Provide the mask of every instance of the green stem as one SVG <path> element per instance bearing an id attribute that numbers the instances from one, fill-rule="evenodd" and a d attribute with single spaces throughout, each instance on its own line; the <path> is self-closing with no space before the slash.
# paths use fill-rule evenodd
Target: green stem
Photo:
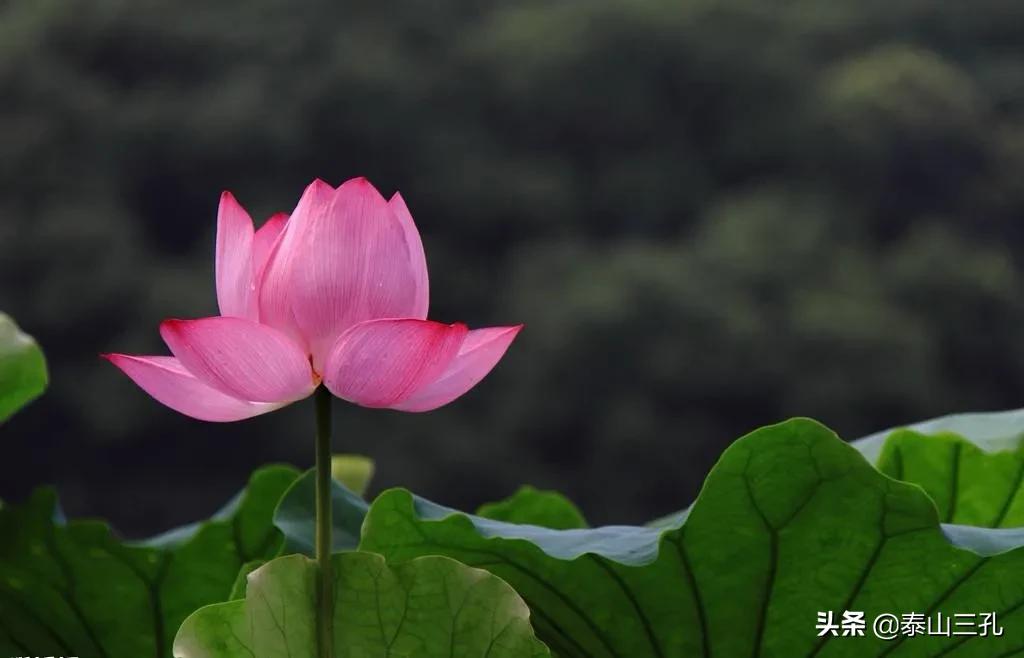
<path id="1" fill-rule="evenodd" d="M 317 600 L 317 616 L 318 658 L 333 658 L 333 577 L 331 560 L 332 540 L 331 481 L 331 436 L 332 430 L 331 395 L 325 387 L 321 386 L 315 391 L 316 425 L 316 558 L 318 569 Z"/>

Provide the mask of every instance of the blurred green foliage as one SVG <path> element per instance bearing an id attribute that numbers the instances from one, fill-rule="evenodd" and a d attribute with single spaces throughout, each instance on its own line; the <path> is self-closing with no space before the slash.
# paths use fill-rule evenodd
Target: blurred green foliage
<path id="1" fill-rule="evenodd" d="M 12 318 L 0 311 L 0 425 L 14 413 L 40 395 L 45 391 L 48 381 L 45 357 L 36 342 L 29 336 L 22 332 Z"/>
<path id="2" fill-rule="evenodd" d="M 424 235 L 431 270 L 433 318 L 476 324 L 526 322 L 527 328 L 491 377 L 456 405 L 423 417 L 344 409 L 336 449 L 372 455 L 380 466 L 378 486 L 399 484 L 462 509 L 512 492 L 521 481 L 564 491 L 596 522 L 648 519 L 692 495 L 726 441 L 758 425 L 794 415 L 814 415 L 847 436 L 959 409 L 1019 407 L 1024 399 L 1024 304 L 1019 242 L 1024 200 L 1024 22 L 1013 2 L 986 0 L 970 3 L 787 0 L 596 0 L 584 3 L 362 2 L 48 0 L 8 0 L 0 12 L 0 303 L 47 346 L 53 375 L 52 393 L 7 425 L 0 495 L 21 495 L 41 480 L 57 481 L 72 512 L 104 514 L 128 529 L 147 530 L 204 515 L 259 463 L 283 459 L 309 464 L 311 411 L 301 406 L 231 427 L 204 425 L 172 415 L 94 357 L 103 350 L 162 352 L 155 326 L 163 317 L 213 314 L 212 243 L 217 194 L 228 187 L 260 218 L 290 207 L 315 175 L 334 183 L 364 173 L 386 193 L 401 188 Z"/>

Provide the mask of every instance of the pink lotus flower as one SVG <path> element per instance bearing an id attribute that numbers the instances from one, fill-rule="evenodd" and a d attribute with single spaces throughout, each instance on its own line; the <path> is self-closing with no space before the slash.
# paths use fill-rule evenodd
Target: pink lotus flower
<path id="1" fill-rule="evenodd" d="M 453 401 L 477 384 L 499 361 L 523 325 L 469 330 L 461 322 L 450 325 L 427 320 L 428 278 L 422 242 L 406 204 L 398 193 L 387 202 L 367 180 L 356 177 L 336 189 L 318 179 L 307 187 L 291 216 L 276 214 L 256 231 L 250 216 L 227 191 L 220 200 L 216 246 L 216 289 L 221 316 L 192 320 L 166 320 L 159 330 L 173 356 L 104 355 L 158 401 L 186 415 L 205 421 L 234 421 L 269 412 L 308 396 L 322 383 L 335 395 L 361 406 L 416 412 L 432 410 Z"/>

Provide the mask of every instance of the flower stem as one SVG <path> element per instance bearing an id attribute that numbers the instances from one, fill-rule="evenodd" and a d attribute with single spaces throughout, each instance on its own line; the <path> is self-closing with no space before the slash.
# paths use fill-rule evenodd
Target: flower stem
<path id="1" fill-rule="evenodd" d="M 332 428 L 331 393 L 321 385 L 315 392 L 316 424 L 316 555 L 318 576 L 317 587 L 317 616 L 318 658 L 333 658 L 333 628 L 334 586 L 331 560 L 332 540 L 331 479 L 331 438 Z"/>

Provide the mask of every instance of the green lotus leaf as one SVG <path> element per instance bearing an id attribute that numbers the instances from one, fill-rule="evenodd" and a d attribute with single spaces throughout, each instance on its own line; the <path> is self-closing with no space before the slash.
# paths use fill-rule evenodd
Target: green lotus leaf
<path id="1" fill-rule="evenodd" d="M 485 504 L 478 509 L 477 516 L 512 523 L 537 525 L 548 528 L 564 530 L 587 527 L 587 523 L 579 509 L 569 500 L 557 492 L 539 490 L 530 486 L 523 486 L 512 496 L 502 501 Z"/>
<path id="2" fill-rule="evenodd" d="M 198 607 L 228 599 L 240 568 L 250 561 L 269 558 L 278 553 L 283 538 L 272 522 L 273 507 L 298 474 L 291 467 L 273 466 L 255 471 L 246 489 L 213 520 L 183 528 L 145 542 L 127 543 L 117 539 L 106 524 L 95 521 L 63 521 L 52 489 L 37 490 L 25 504 L 0 508 L 0 656 L 76 656 L 80 658 L 165 658 L 170 655 L 171 641 L 180 623 Z"/>
<path id="3" fill-rule="evenodd" d="M 471 568 L 447 558 L 434 556 L 422 557 L 391 567 L 379 555 L 348 551 L 334 555 L 335 591 L 334 654 L 337 658 L 380 658 L 405 656 L 419 658 L 545 658 L 551 654 L 535 636 L 529 622 L 529 609 L 508 584 L 485 571 Z M 303 556 L 293 555 L 275 559 L 249 575 L 246 599 L 203 607 L 185 621 L 174 642 L 174 658 L 311 658 L 316 655 L 315 562 Z"/>
<path id="4" fill-rule="evenodd" d="M 1024 531 L 942 524 L 927 484 L 902 483 L 877 471 L 861 454 L 816 422 L 797 419 L 755 431 L 731 445 L 708 477 L 696 503 L 674 528 L 615 526 L 587 529 L 554 530 L 469 516 L 416 498 L 402 489 L 385 492 L 374 502 L 365 521 L 361 550 L 380 552 L 394 565 L 426 555 L 444 555 L 489 571 L 509 582 L 530 605 L 538 634 L 560 657 L 637 658 L 720 656 L 978 657 L 1024 655 Z M 886 641 L 873 636 L 870 625 L 876 615 L 916 613 L 944 615 L 994 613 L 1004 633 L 998 636 L 920 636 Z M 831 612 L 839 619 L 844 611 L 863 611 L 869 624 L 864 637 L 817 637 L 817 614 Z M 994 520 L 996 504 L 976 503 L 977 494 L 958 494 L 954 521 Z M 904 475 L 941 471 L 930 448 L 915 451 L 892 448 L 903 457 Z M 973 487 L 994 486 L 990 499 L 1005 504 L 1006 478 L 989 477 Z M 962 456 L 970 452 L 965 441 L 948 438 L 933 445 L 959 444 Z M 1012 463 L 992 468 L 1010 478 Z"/>
<path id="5" fill-rule="evenodd" d="M 285 539 L 281 553 L 301 553 L 312 557 L 315 551 L 315 503 L 316 493 L 315 470 L 310 470 L 299 476 L 283 495 L 274 513 L 274 524 L 282 533 Z M 334 552 L 352 549 L 358 546 L 361 526 L 369 508 L 368 503 L 336 479 L 331 480 L 332 515 L 332 545 Z"/>
<path id="6" fill-rule="evenodd" d="M 517 523 L 531 524 L 558 529 L 586 527 L 586 523 L 578 508 L 565 497 L 555 492 L 542 491 L 526 486 L 507 499 L 483 505 L 478 513 L 482 516 Z M 281 554 L 296 552 L 313 557 L 315 550 L 315 473 L 311 469 L 298 478 L 287 490 L 275 511 L 274 522 L 286 538 Z M 334 551 L 350 550 L 358 546 L 363 522 L 370 506 L 366 501 L 336 478 L 331 483 L 332 509 L 332 546 Z M 430 502 L 416 497 L 426 505 Z"/>
<path id="7" fill-rule="evenodd" d="M 952 434 L 967 440 L 988 452 L 1016 450 L 1024 433 L 1024 409 L 991 412 L 977 412 L 953 414 L 918 422 L 905 426 L 892 428 L 874 433 L 851 442 L 870 462 L 876 463 L 888 438 L 896 431 L 904 429 L 923 435 Z"/>
<path id="8" fill-rule="evenodd" d="M 898 430 L 889 437 L 879 457 L 878 468 L 890 477 L 920 485 L 934 502 L 941 520 L 945 523 L 991 528 L 1006 528 L 1024 526 L 1024 496 L 1021 491 L 1024 480 L 1024 455 L 1019 451 L 1005 451 L 990 453 L 954 434 L 948 433 L 929 436 L 910 430 Z"/>
<path id="9" fill-rule="evenodd" d="M 4 421 L 21 408 L 43 393 L 48 383 L 47 365 L 44 356 L 34 339 L 22 332 L 8 315 L 0 313 L 0 422 Z"/>

